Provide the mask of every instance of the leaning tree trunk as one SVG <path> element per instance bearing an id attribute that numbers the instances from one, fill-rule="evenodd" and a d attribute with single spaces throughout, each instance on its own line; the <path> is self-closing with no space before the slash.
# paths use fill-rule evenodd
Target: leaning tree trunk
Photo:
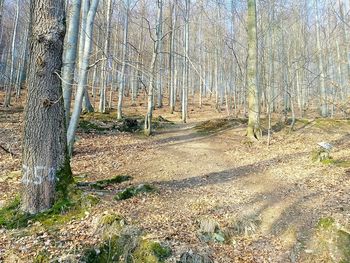
<path id="1" fill-rule="evenodd" d="M 74 79 L 74 73 L 77 54 L 77 48 L 79 29 L 79 24 L 81 5 L 81 0 L 72 1 L 71 13 L 69 19 L 67 32 L 64 47 L 62 74 L 63 83 L 62 81 L 64 104 L 66 120 L 67 126 L 69 122 L 71 104 L 72 90 Z"/>
<path id="2" fill-rule="evenodd" d="M 23 138 L 22 175 L 22 184 L 23 188 L 22 197 L 22 210 L 33 214 L 50 208 L 55 201 L 57 190 L 67 190 L 67 185 L 72 179 L 69 162 L 67 155 L 65 121 L 61 86 L 61 82 L 58 73 L 61 69 L 64 36 L 65 32 L 64 11 L 64 0 L 36 0 L 31 2 L 32 35 L 30 39 L 30 62 L 28 80 L 28 97 L 26 106 Z"/>
<path id="3" fill-rule="evenodd" d="M 78 125 L 79 119 L 81 113 L 83 97 L 86 90 L 85 88 L 87 84 L 89 58 L 91 49 L 93 32 L 93 25 L 98 5 L 99 0 L 93 0 L 89 9 L 86 22 L 85 32 L 86 36 L 84 45 L 84 49 L 82 55 L 82 60 L 80 66 L 79 80 L 78 83 L 77 92 L 74 104 L 74 107 L 69 125 L 67 131 L 67 138 L 69 155 L 72 155 L 75 136 L 76 130 Z"/>
<path id="4" fill-rule="evenodd" d="M 258 66 L 257 61 L 257 34 L 256 30 L 257 26 L 256 15 L 256 0 L 248 0 L 248 55 L 247 76 L 248 100 L 249 116 L 247 132 L 247 137 L 251 139 L 258 139 L 261 133 L 260 126 L 260 116 L 259 97 L 259 93 L 257 79 L 257 70 Z"/>

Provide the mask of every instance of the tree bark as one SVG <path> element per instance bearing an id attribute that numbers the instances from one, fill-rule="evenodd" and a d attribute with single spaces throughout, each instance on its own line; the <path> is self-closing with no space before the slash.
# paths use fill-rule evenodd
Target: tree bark
<path id="1" fill-rule="evenodd" d="M 257 34 L 256 27 L 257 29 L 256 12 L 256 0 L 248 0 L 248 54 L 247 77 L 248 99 L 248 105 L 249 115 L 247 133 L 247 137 L 250 139 L 259 139 L 261 131 L 260 128 L 260 113 L 259 96 L 259 92 L 257 80 L 258 80 L 257 75 L 258 64 L 257 55 Z"/>
<path id="2" fill-rule="evenodd" d="M 74 107 L 72 115 L 67 132 L 67 136 L 68 150 L 70 155 L 72 155 L 73 149 L 73 145 L 74 143 L 76 130 L 78 125 L 79 119 L 81 113 L 83 96 L 86 91 L 85 86 L 86 88 L 88 73 L 89 59 L 92 42 L 93 30 L 93 24 L 98 5 L 99 0 L 93 0 L 90 7 L 87 17 L 85 32 L 86 36 L 84 45 L 84 49 L 82 55 L 82 60 L 80 66 L 80 71 L 77 92 L 75 100 Z"/>
<path id="3" fill-rule="evenodd" d="M 6 92 L 5 97 L 4 107 L 9 107 L 11 102 L 12 88 L 13 84 L 14 86 L 13 74 L 14 76 L 15 62 L 16 40 L 16 38 L 18 29 L 19 7 L 19 0 L 17 0 L 16 3 L 16 13 L 14 26 L 12 38 L 11 53 L 11 65 L 10 76 L 10 80 L 6 88 Z"/>
<path id="4" fill-rule="evenodd" d="M 62 84 L 64 104 L 66 120 L 67 126 L 69 123 L 70 113 L 72 90 L 74 80 L 75 62 L 76 64 L 77 50 L 79 27 L 80 14 L 81 4 L 81 0 L 73 0 L 71 4 L 71 13 L 69 19 L 68 27 L 65 41 L 64 46 L 63 62 L 62 73 Z"/>
<path id="5" fill-rule="evenodd" d="M 119 91 L 118 99 L 117 114 L 117 119 L 120 120 L 122 119 L 122 106 L 125 88 L 126 77 L 125 75 L 126 67 L 126 63 L 128 48 L 128 36 L 129 18 L 130 0 L 126 0 L 126 12 L 124 22 L 124 28 L 122 56 L 123 61 L 122 64 L 121 75 Z"/>
<path id="6" fill-rule="evenodd" d="M 61 83 L 58 73 L 61 69 L 64 37 L 65 32 L 64 11 L 64 0 L 36 0 L 31 2 L 32 28 L 30 42 L 30 63 L 28 79 L 28 96 L 25 113 L 23 141 L 22 172 L 22 184 L 23 188 L 22 201 L 22 210 L 34 214 L 50 208 L 58 196 L 56 191 L 67 189 L 67 185 L 72 179 L 66 145 L 66 135 L 64 111 L 62 96 Z"/>

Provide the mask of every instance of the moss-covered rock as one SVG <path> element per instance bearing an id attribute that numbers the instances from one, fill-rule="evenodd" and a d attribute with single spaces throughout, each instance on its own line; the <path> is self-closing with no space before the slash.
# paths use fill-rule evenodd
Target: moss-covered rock
<path id="1" fill-rule="evenodd" d="M 171 249 L 156 242 L 145 239 L 141 236 L 141 231 L 135 227 L 129 226 L 123 229 L 118 235 L 114 235 L 104 240 L 99 247 L 86 249 L 80 262 L 93 263 L 117 262 L 138 263 L 159 263 L 164 262 L 165 259 L 171 255 Z"/>
<path id="2" fill-rule="evenodd" d="M 309 256 L 311 260 L 316 259 L 320 262 L 350 262 L 350 234 L 349 227 L 346 227 L 338 223 L 334 218 L 330 217 L 326 217 L 320 219 L 317 224 L 315 234 L 312 238 L 310 244 L 310 250 L 313 253 Z"/>
<path id="3" fill-rule="evenodd" d="M 122 191 L 116 194 L 114 198 L 117 200 L 123 200 L 131 198 L 138 195 L 146 193 L 155 192 L 156 190 L 156 188 L 148 184 L 140 184 L 140 185 L 127 188 Z"/>

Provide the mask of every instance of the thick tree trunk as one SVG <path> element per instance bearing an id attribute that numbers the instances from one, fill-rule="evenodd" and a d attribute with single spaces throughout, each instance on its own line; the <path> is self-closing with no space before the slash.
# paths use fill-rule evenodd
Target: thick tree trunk
<path id="1" fill-rule="evenodd" d="M 257 70 L 258 66 L 257 61 L 257 34 L 256 30 L 257 26 L 256 17 L 256 0 L 248 0 L 248 55 L 247 76 L 248 100 L 249 116 L 247 132 L 247 137 L 251 139 L 258 139 L 261 133 L 260 126 L 260 116 L 259 93 L 257 79 Z"/>
<path id="2" fill-rule="evenodd" d="M 23 176 L 22 181 L 23 190 L 22 199 L 22 210 L 33 214 L 50 208 L 54 202 L 56 196 L 56 190 L 66 189 L 67 185 L 72 180 L 66 145 L 66 135 L 64 111 L 61 86 L 61 82 L 58 73 L 61 69 L 64 35 L 65 31 L 64 12 L 64 0 L 36 0 L 31 2 L 32 26 L 32 35 L 30 39 L 30 63 L 28 79 L 28 100 L 26 105 L 23 143 L 22 172 Z"/>
<path id="3" fill-rule="evenodd" d="M 64 47 L 63 61 L 62 74 L 62 83 L 64 104 L 66 120 L 67 126 L 69 123 L 70 113 L 72 90 L 74 79 L 74 73 L 77 54 L 77 49 L 79 28 L 79 24 L 81 4 L 81 0 L 74 0 L 71 4 L 71 13 L 69 19 L 68 27 Z"/>

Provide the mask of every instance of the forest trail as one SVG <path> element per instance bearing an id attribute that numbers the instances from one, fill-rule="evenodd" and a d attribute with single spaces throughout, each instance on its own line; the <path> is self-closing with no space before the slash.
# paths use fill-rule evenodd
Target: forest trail
<path id="1" fill-rule="evenodd" d="M 317 262 L 318 252 L 313 250 L 312 243 L 316 226 L 320 218 L 332 217 L 343 222 L 348 220 L 350 186 L 348 164 L 350 153 L 349 131 L 350 125 L 349 121 L 340 122 L 335 125 L 321 124 L 311 120 L 306 124 L 298 121 L 295 132 L 290 133 L 288 127 L 275 131 L 272 142 L 269 147 L 264 140 L 253 144 L 247 143 L 245 136 L 245 124 L 235 122 L 227 128 L 212 132 L 199 132 L 197 127 L 203 123 L 194 119 L 192 123 L 168 125 L 154 134 L 150 139 L 137 134 L 121 133 L 92 134 L 80 133 L 72 163 L 73 172 L 77 180 L 92 181 L 110 178 L 116 175 L 125 174 L 134 177 L 131 181 L 110 187 L 105 191 L 91 190 L 101 198 L 101 203 L 94 207 L 84 219 L 75 221 L 61 227 L 57 233 L 47 233 L 56 242 L 49 245 L 54 254 L 62 250 L 62 246 L 72 253 L 89 244 L 96 244 L 98 240 L 93 231 L 96 220 L 101 214 L 113 212 L 121 215 L 129 222 L 143 229 L 150 238 L 166 242 L 173 248 L 176 256 L 190 249 L 210 254 L 218 262 Z M 206 243 L 200 240 L 198 221 L 202 218 L 211 218 L 217 222 L 222 230 L 228 228 L 238 219 L 247 220 L 248 225 L 253 221 L 253 231 L 249 236 L 239 235 L 234 237 L 234 245 L 230 243 Z M 139 184 L 151 184 L 158 189 L 157 193 L 120 201 L 113 200 L 114 194 L 126 187 Z M 320 141 L 329 141 L 335 146 L 331 156 L 342 165 L 328 165 L 312 162 L 311 153 Z M 2 231 L 0 237 L 1 246 L 10 247 L 20 255 L 21 240 L 12 232 Z M 1 162 L 12 164 L 4 171 L 19 170 L 18 158 L 11 158 L 12 162 Z M 35 243 L 35 238 L 22 233 L 28 244 Z M 5 181 L 1 188 L 8 188 L 13 180 Z M 34 252 L 35 247 L 28 246 L 26 253 Z M 10 192 L 14 193 L 19 187 L 18 182 Z M 60 248 L 56 247 L 60 240 L 64 243 Z"/>
<path id="2" fill-rule="evenodd" d="M 272 146 L 267 147 L 265 141 L 251 145 L 245 141 L 245 124 L 211 133 L 200 133 L 196 128 L 197 123 L 176 126 L 156 133 L 141 151 L 118 169 L 134 177 L 134 183 L 151 183 L 159 189 L 159 194 L 145 199 L 140 203 L 122 202 L 112 209 L 122 214 L 132 221 L 136 221 L 148 232 L 155 234 L 158 238 L 173 240 L 173 246 L 178 246 L 179 251 L 189 249 L 189 245 L 199 250 L 210 251 L 218 262 L 261 262 L 269 258 L 274 262 L 304 262 L 313 257 L 305 253 L 319 219 L 323 217 L 334 216 L 349 208 L 345 194 L 349 186 L 345 168 L 311 162 L 311 152 L 317 148 L 317 143 L 323 140 L 334 143 L 335 147 L 334 158 L 346 161 L 348 155 L 348 132 L 336 127 L 325 127 L 311 123 L 298 123 L 295 133 L 289 133 L 287 128 L 274 134 Z M 222 228 L 229 226 L 237 217 L 242 218 L 258 217 L 261 222 L 253 236 L 247 239 L 238 237 L 236 248 L 232 250 L 232 245 L 204 245 L 198 238 L 198 220 L 203 217 L 215 218 Z"/>

